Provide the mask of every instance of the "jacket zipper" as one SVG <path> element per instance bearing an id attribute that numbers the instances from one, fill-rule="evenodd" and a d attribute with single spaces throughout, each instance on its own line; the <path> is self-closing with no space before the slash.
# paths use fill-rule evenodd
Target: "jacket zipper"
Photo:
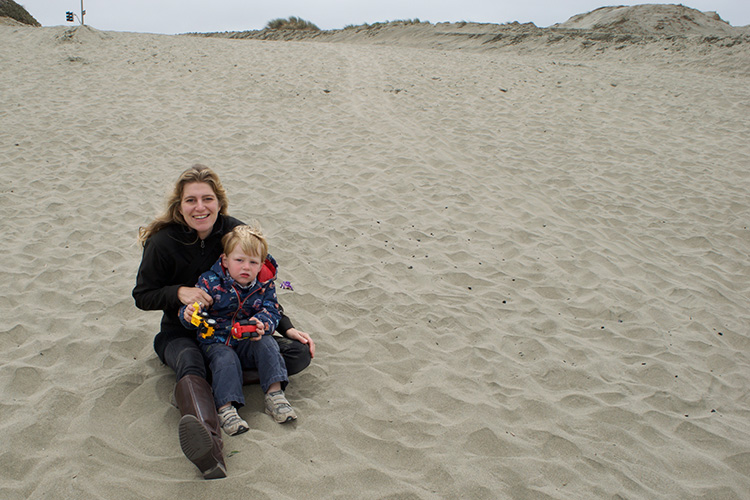
<path id="1" fill-rule="evenodd" d="M 234 324 L 237 314 L 241 311 L 244 304 L 257 290 L 252 292 L 242 301 L 239 293 L 234 284 L 233 283 L 232 288 L 234 292 L 237 297 L 238 303 L 238 307 L 233 316 L 231 322 L 232 326 Z M 230 345 L 230 341 L 232 337 L 231 334 L 231 325 L 230 327 L 230 333 L 227 337 L 226 341 L 226 345 Z"/>

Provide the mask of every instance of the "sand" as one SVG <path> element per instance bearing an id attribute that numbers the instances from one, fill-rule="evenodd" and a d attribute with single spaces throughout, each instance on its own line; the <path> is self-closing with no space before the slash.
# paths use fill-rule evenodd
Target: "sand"
<path id="1" fill-rule="evenodd" d="M 274 41 L 102 32 L 95 28 L 0 26 L 0 204 L 4 216 L 0 346 L 0 499 L 267 498 L 470 499 L 742 499 L 750 497 L 750 70 L 750 45 L 742 27 L 732 34 L 624 35 L 564 28 L 532 34 L 532 27 L 398 26 L 341 32 L 330 40 Z M 318 352 L 310 368 L 292 378 L 287 393 L 300 419 L 282 427 L 263 414 L 259 387 L 246 386 L 248 433 L 225 439 L 229 478 L 205 482 L 181 453 L 176 432 L 179 412 L 169 404 L 175 375 L 158 361 L 151 346 L 161 313 L 136 310 L 130 294 L 141 255 L 135 231 L 162 209 L 166 192 L 183 169 L 198 161 L 216 168 L 229 191 L 232 215 L 262 222 L 280 266 L 279 278 L 293 283 L 279 298 L 298 327 L 314 335 Z"/>

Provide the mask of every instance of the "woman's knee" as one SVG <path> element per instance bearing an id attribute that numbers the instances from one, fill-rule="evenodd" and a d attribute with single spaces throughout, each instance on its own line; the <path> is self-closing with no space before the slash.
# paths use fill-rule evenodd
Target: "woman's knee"
<path id="1" fill-rule="evenodd" d="M 288 375 L 293 375 L 302 371 L 311 363 L 310 347 L 298 341 L 289 339 L 282 337 L 277 337 L 280 352 L 284 360 Z"/>
<path id="2" fill-rule="evenodd" d="M 207 374 L 204 359 L 196 343 L 188 339 L 179 338 L 171 341 L 165 348 L 165 362 L 175 372 L 177 381 L 187 375 L 195 375 L 205 379 Z"/>

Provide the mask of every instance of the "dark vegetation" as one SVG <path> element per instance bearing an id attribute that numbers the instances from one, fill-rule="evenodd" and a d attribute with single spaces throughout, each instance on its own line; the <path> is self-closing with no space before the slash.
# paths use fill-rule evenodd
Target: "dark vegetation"
<path id="1" fill-rule="evenodd" d="M 41 26 L 41 24 L 32 16 L 28 13 L 24 7 L 11 0 L 0 0 L 0 17 L 8 17 L 24 24 L 27 24 L 33 26 Z"/>
<path id="2" fill-rule="evenodd" d="M 320 31 L 320 30 L 314 23 L 292 16 L 287 19 L 280 18 L 272 20 L 268 22 L 266 28 L 278 30 L 297 30 Z"/>
<path id="3" fill-rule="evenodd" d="M 376 27 L 380 27 L 390 25 L 403 25 L 428 24 L 432 24 L 428 21 L 421 21 L 418 17 L 413 19 L 406 19 L 382 22 L 378 22 L 371 24 L 366 23 L 361 25 L 348 25 L 344 27 L 344 29 L 365 28 Z"/>

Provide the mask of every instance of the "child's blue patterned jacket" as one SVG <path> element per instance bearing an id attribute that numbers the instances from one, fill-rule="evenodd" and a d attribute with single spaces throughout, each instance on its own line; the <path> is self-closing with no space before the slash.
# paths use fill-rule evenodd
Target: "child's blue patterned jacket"
<path id="1" fill-rule="evenodd" d="M 213 303 L 206 311 L 216 322 L 214 335 L 205 339 L 197 335 L 199 343 L 224 343 L 235 347 L 239 341 L 230 335 L 232 326 L 235 322 L 254 317 L 266 324 L 265 334 L 272 334 L 281 317 L 274 281 L 276 277 L 277 263 L 269 254 L 255 281 L 246 287 L 239 285 L 229 274 L 222 264 L 220 259 L 206 272 L 200 275 L 196 287 L 203 289 L 213 298 Z M 198 328 L 185 320 L 183 314 L 186 307 L 184 304 L 178 312 L 181 323 L 187 328 L 196 330 Z"/>

